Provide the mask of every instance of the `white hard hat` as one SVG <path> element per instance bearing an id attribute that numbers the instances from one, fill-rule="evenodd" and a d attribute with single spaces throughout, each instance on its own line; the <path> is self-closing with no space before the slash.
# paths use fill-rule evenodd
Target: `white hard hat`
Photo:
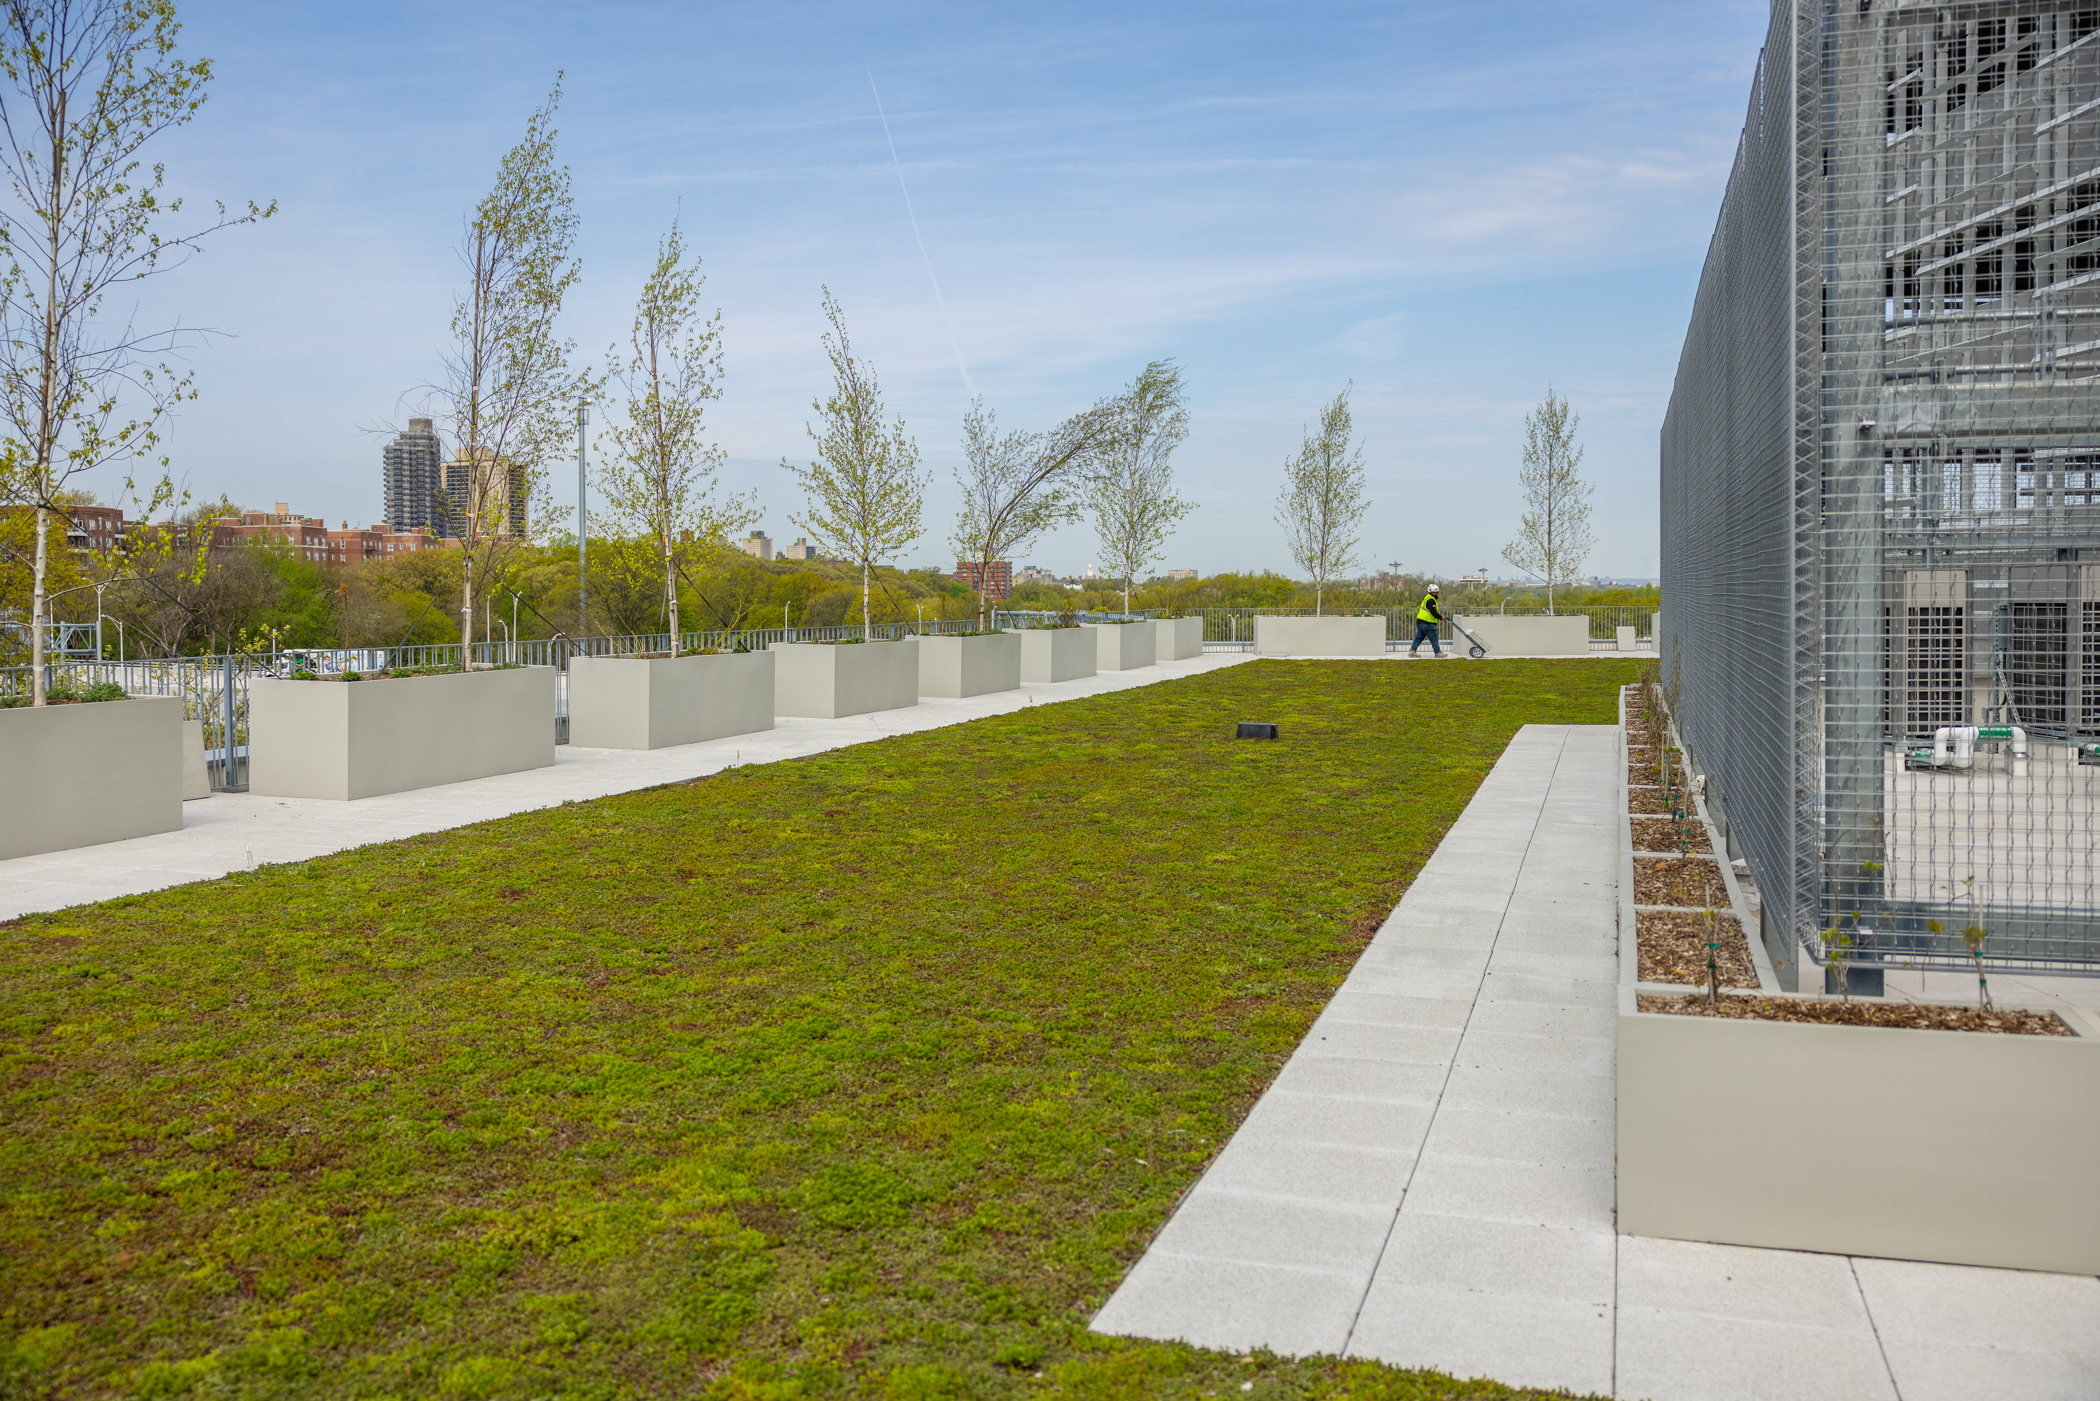
<path id="1" fill-rule="evenodd" d="M 1432 583 L 1428 585 L 1428 592 L 1435 592 L 1440 591 L 1440 584 Z"/>

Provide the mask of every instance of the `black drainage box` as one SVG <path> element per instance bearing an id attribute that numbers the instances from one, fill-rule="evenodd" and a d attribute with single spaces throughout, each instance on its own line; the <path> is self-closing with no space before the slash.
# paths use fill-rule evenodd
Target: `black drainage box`
<path id="1" fill-rule="evenodd" d="M 1256 739 L 1275 740 L 1280 738 L 1279 727 L 1276 723 L 1238 721 L 1236 739 Z"/>

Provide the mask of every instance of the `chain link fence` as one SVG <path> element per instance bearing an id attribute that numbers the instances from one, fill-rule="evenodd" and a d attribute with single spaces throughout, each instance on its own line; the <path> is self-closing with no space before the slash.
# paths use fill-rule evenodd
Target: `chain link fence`
<path id="1" fill-rule="evenodd" d="M 1757 882 L 1774 963 L 1968 967 L 1977 952 L 1996 967 L 2100 974 L 2100 193 L 2100 8 L 2057 3 L 1958 5 L 1782 0 L 1774 6 L 1746 123 L 1704 270 L 1662 436 L 1663 666 L 1685 737 Z"/>

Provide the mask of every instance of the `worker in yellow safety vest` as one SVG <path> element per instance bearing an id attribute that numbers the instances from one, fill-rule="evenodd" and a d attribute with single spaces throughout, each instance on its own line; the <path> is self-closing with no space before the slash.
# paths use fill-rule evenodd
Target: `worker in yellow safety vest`
<path id="1" fill-rule="evenodd" d="M 1417 610 L 1415 638 L 1409 650 L 1410 656 L 1417 655 L 1417 650 L 1425 639 L 1430 643 L 1433 653 L 1439 658 L 1443 657 L 1439 642 L 1439 625 L 1446 620 L 1439 607 L 1440 586 L 1432 582 Z"/>

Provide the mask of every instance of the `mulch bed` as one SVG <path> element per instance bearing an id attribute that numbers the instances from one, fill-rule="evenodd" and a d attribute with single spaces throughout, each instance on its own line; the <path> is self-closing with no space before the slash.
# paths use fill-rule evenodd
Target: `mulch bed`
<path id="1" fill-rule="evenodd" d="M 1686 908 L 1729 908 L 1726 885 L 1715 862 L 1710 859 L 1709 858 L 1639 859 L 1634 862 L 1634 900 L 1635 904 Z"/>
<path id="2" fill-rule="evenodd" d="M 1627 770 L 1628 782 L 1632 784 L 1660 784 L 1662 775 L 1660 767 L 1653 757 L 1653 752 L 1645 748 L 1629 748 L 1628 753 Z M 1683 783 L 1685 775 L 1682 752 L 1673 748 L 1668 751 L 1673 779 L 1680 787 Z"/>
<path id="3" fill-rule="evenodd" d="M 1639 977 L 1642 982 L 1684 983 L 1704 986 L 1706 979 L 1708 925 L 1702 916 L 1644 911 L 1637 914 Z M 1759 986 L 1755 966 L 1739 921 L 1725 911 L 1714 918 L 1713 928 L 1719 935 L 1717 961 L 1721 986 L 1754 989 Z"/>
<path id="4" fill-rule="evenodd" d="M 1636 999 L 1640 1012 L 1742 1019 L 2028 1035 L 2071 1036 L 2073 1031 L 2054 1014 L 2016 1011 L 1997 1011 L 1986 1014 L 1976 1008 L 1884 1002 L 1879 1000 L 1823 1001 L 1722 996 L 1712 1006 L 1703 998 L 1642 994 Z"/>
<path id="5" fill-rule="evenodd" d="M 1628 792 L 1628 812 L 1638 815 L 1666 815 L 1672 810 L 1663 798 L 1663 789 L 1653 786 L 1630 786 Z M 1684 797 L 1680 789 L 1678 796 L 1679 809 L 1688 813 L 1694 810 Z"/>
<path id="6" fill-rule="evenodd" d="M 1693 853 L 1711 852 L 1711 846 L 1702 823 L 1689 813 L 1682 825 L 1667 818 L 1636 818 L 1631 822 L 1633 846 L 1635 851 L 1669 853 L 1678 851 L 1681 830 Z"/>

